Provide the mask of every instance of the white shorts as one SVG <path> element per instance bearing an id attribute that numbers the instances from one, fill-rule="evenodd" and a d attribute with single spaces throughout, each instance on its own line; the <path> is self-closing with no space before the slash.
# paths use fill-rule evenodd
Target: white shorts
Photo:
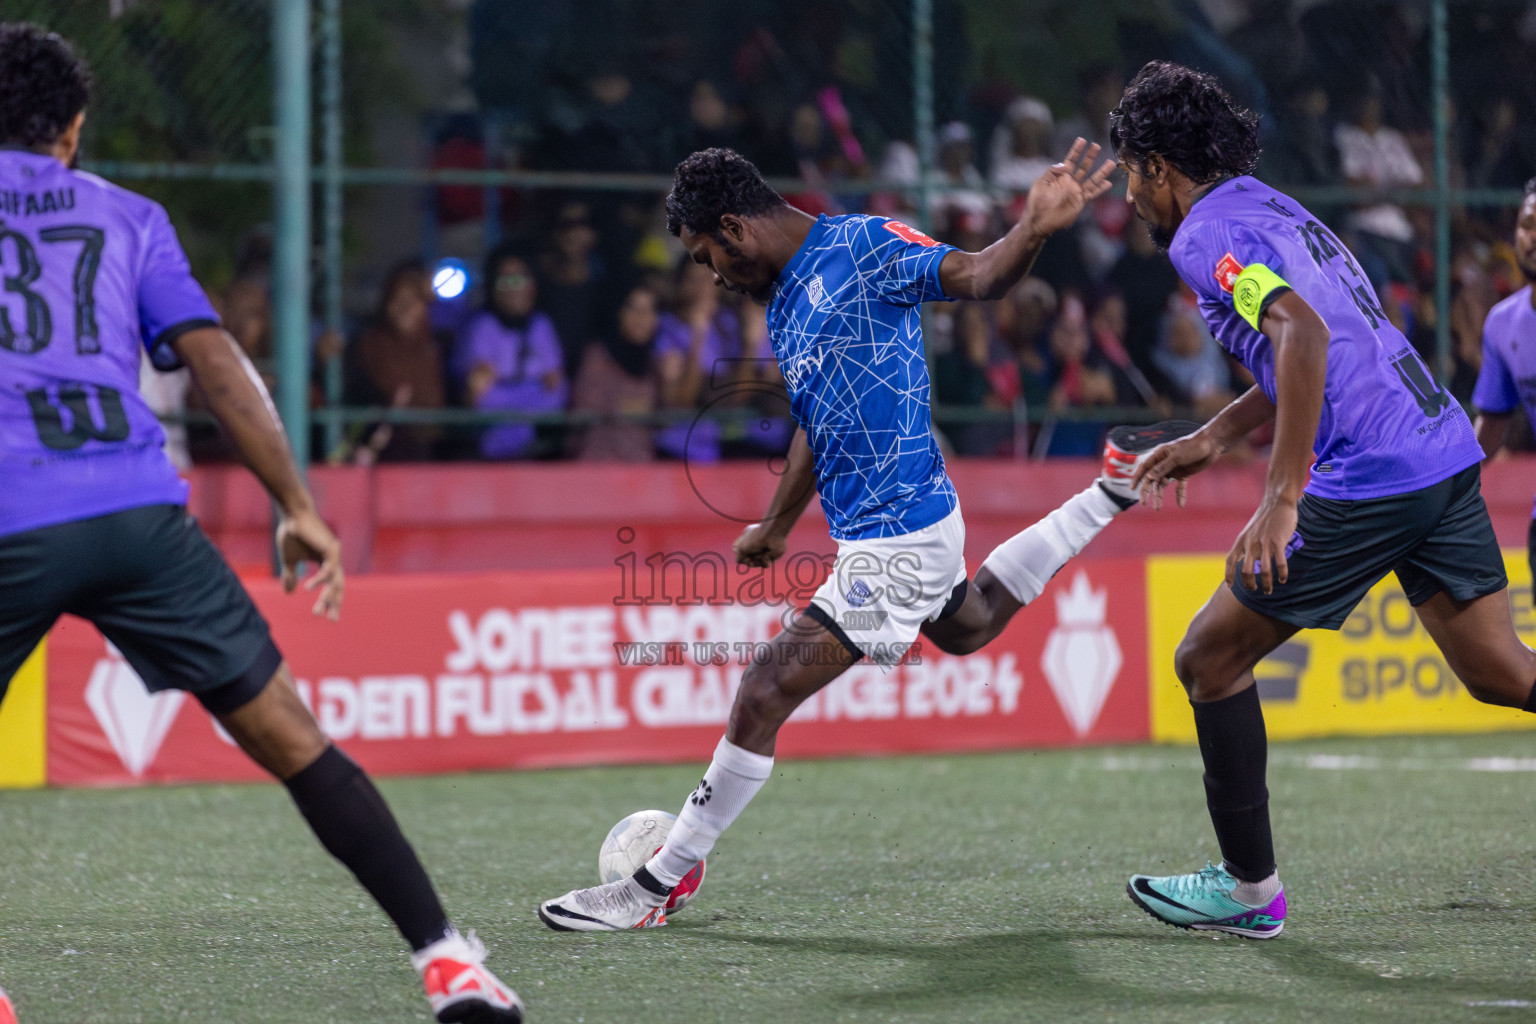
<path id="1" fill-rule="evenodd" d="M 939 618 L 955 588 L 968 578 L 963 556 L 965 529 L 959 505 L 945 519 L 912 533 L 893 537 L 840 541 L 833 570 L 810 603 L 842 631 L 842 638 L 883 669 L 896 665 L 918 637 L 922 623 Z"/>

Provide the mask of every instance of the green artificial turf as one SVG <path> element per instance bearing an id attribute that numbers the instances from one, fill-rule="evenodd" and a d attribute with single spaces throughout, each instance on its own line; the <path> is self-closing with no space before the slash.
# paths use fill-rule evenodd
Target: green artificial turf
<path id="1" fill-rule="evenodd" d="M 715 851 L 701 897 L 663 930 L 621 935 L 553 934 L 534 917 L 536 902 L 596 880 L 596 849 L 612 822 L 641 807 L 676 809 L 702 766 L 595 769 L 391 780 L 382 785 L 462 928 L 476 928 L 491 949 L 490 965 L 528 1000 L 531 1022 L 1108 1021 L 1536 1021 L 1536 739 L 1514 734 L 1484 737 L 1324 741 L 1273 746 L 1270 778 L 1279 856 L 1292 908 L 1284 936 L 1268 943 L 1198 935 L 1157 924 L 1123 896 L 1128 873 L 1190 870 L 1215 857 L 1194 750 L 1138 747 L 990 755 L 780 763 L 772 781 Z M 22 1023 L 428 1021 L 426 1005 L 397 936 L 347 873 L 323 854 L 276 785 L 0 793 L 0 982 L 16 999 Z"/>

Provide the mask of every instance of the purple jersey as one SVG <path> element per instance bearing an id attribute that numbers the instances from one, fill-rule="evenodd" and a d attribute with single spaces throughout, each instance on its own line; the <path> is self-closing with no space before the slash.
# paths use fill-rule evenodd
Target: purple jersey
<path id="1" fill-rule="evenodd" d="M 1536 310 L 1533 306 L 1533 287 L 1527 286 L 1495 305 L 1486 318 L 1482 338 L 1483 362 L 1472 397 L 1473 404 L 1482 412 L 1497 415 L 1508 414 L 1522 405 L 1532 423 L 1536 425 Z"/>
<path id="2" fill-rule="evenodd" d="M 163 429 L 137 390 L 142 348 L 159 368 L 174 368 L 178 360 L 168 343 L 186 330 L 219 322 L 206 296 L 193 277 L 166 213 L 160 205 L 87 173 L 69 170 L 55 158 L 26 151 L 0 150 L 0 391 L 0 536 L 150 504 L 186 502 L 187 487 L 163 451 Z"/>
<path id="3" fill-rule="evenodd" d="M 1217 185 L 1196 203 L 1178 229 L 1169 254 L 1179 274 L 1199 296 L 1199 307 L 1216 338 L 1248 368 L 1271 402 L 1276 398 L 1275 354 L 1269 338 L 1252 328 L 1234 308 L 1232 289 L 1237 276 L 1248 264 L 1262 264 L 1284 280 L 1325 322 L 1330 332 L 1325 390 L 1308 493 L 1329 499 L 1356 500 L 1399 494 L 1432 485 L 1482 460 L 1470 421 L 1458 403 L 1435 382 L 1405 337 L 1387 320 L 1373 288 L 1350 253 L 1323 224 L 1293 199 L 1246 175 Z"/>

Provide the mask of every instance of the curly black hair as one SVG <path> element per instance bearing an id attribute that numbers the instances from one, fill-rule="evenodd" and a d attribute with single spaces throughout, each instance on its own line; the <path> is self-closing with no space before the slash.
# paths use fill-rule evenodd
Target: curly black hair
<path id="1" fill-rule="evenodd" d="M 788 203 L 765 181 L 755 165 L 730 148 L 712 148 L 693 153 L 682 161 L 675 170 L 673 186 L 666 199 L 667 227 L 671 234 L 678 235 L 684 226 L 694 233 L 719 237 L 721 217 L 728 214 L 743 217 L 763 216 Z"/>
<path id="2" fill-rule="evenodd" d="M 1124 90 L 1120 103 L 1110 114 L 1110 140 L 1122 163 L 1129 161 L 1139 166 L 1155 153 L 1198 185 L 1226 176 L 1253 174 L 1259 161 L 1258 115 L 1237 105 L 1213 76 L 1171 62 L 1153 61 L 1146 64 Z"/>
<path id="3" fill-rule="evenodd" d="M 12 22 L 0 24 L 0 81 L 5 85 L 0 91 L 0 143 L 25 147 L 46 146 L 56 141 L 87 103 L 92 82 L 88 67 L 65 38 L 29 23 Z"/>

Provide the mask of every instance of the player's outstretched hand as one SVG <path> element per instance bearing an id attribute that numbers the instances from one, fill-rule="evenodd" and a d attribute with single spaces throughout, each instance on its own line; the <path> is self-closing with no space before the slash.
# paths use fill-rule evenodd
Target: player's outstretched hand
<path id="1" fill-rule="evenodd" d="M 1085 206 L 1109 190 L 1111 184 L 1109 179 L 1116 166 L 1115 160 L 1106 160 L 1095 169 L 1094 164 L 1102 148 L 1097 144 L 1090 144 L 1078 137 L 1063 162 L 1053 165 L 1035 181 L 1029 193 L 1026 213 L 1035 231 L 1041 235 L 1048 235 L 1068 227 L 1074 222 Z"/>
<path id="2" fill-rule="evenodd" d="M 787 550 L 787 539 L 774 531 L 769 523 L 759 522 L 748 526 L 733 544 L 733 552 L 739 564 L 752 567 L 767 567 L 784 555 Z"/>
<path id="3" fill-rule="evenodd" d="M 1203 430 L 1158 446 L 1138 465 L 1132 478 L 1131 486 L 1153 510 L 1161 510 L 1163 503 L 1163 492 L 1169 481 L 1176 481 L 1176 501 L 1179 508 L 1186 505 L 1186 479 L 1211 465 L 1221 454 L 1220 448 Z"/>
<path id="4" fill-rule="evenodd" d="M 1293 502 L 1267 495 L 1237 539 L 1226 560 L 1225 579 L 1230 587 L 1238 576 L 1247 590 L 1260 590 L 1265 594 L 1272 594 L 1274 584 L 1288 582 L 1288 546 L 1295 533 L 1297 521 L 1297 505 Z"/>
<path id="5" fill-rule="evenodd" d="M 282 580 L 285 592 L 292 593 L 299 582 L 299 563 L 314 562 L 316 569 L 303 585 L 309 591 L 319 589 L 320 593 L 312 612 L 317 615 L 324 615 L 334 621 L 339 620 L 344 588 L 340 541 L 313 509 L 290 515 L 283 515 L 278 525 L 276 537 L 282 564 Z"/>

